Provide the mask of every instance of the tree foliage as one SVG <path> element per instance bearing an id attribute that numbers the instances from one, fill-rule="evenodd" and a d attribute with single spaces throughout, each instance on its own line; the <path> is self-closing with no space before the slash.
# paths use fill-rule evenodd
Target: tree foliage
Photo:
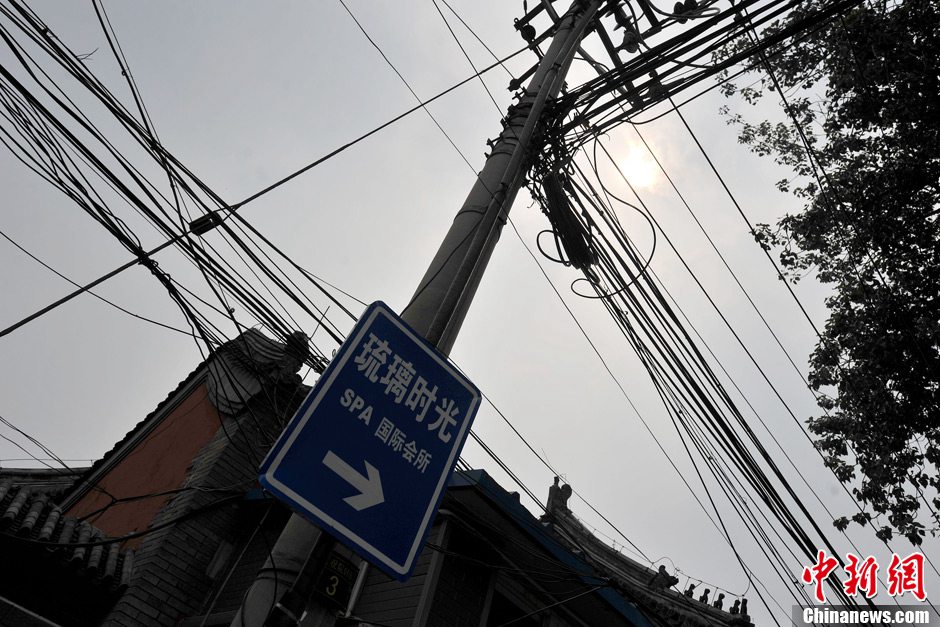
<path id="1" fill-rule="evenodd" d="M 743 144 L 793 170 L 795 179 L 778 183 L 779 189 L 792 192 L 803 206 L 774 226 L 762 225 L 755 234 L 762 246 L 775 249 L 787 274 L 796 279 L 811 271 L 833 289 L 827 301 L 829 316 L 810 359 L 810 384 L 819 394 L 821 413 L 809 419 L 809 427 L 838 479 L 849 483 L 865 511 L 852 517 L 857 523 L 875 522 L 883 539 L 899 532 L 917 545 L 926 531 L 936 531 L 940 458 L 940 194 L 940 3 L 931 0 L 864 3 L 823 25 L 822 29 L 769 51 L 747 78 L 760 80 L 747 88 L 725 83 L 724 91 L 754 104 L 762 99 L 782 103 L 785 122 L 752 122 L 723 108 Z M 827 0 L 808 0 L 772 27 L 780 28 L 825 4 Z M 764 34 L 752 33 L 723 51 L 727 54 Z M 842 517 L 835 524 L 843 529 L 849 521 Z"/>

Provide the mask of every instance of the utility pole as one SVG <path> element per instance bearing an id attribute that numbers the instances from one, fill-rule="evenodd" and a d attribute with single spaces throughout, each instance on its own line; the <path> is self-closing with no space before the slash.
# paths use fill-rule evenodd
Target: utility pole
<path id="1" fill-rule="evenodd" d="M 557 29 L 528 86 L 517 104 L 511 106 L 504 121 L 504 126 L 484 166 L 408 306 L 401 315 L 408 324 L 446 355 L 452 347 L 517 193 L 524 181 L 532 150 L 541 150 L 532 141 L 547 103 L 559 94 L 573 58 L 604 0 L 574 0 L 568 11 L 557 23 Z M 299 624 L 309 595 L 306 583 L 315 578 L 315 570 L 336 541 L 297 514 L 293 514 L 248 593 L 239 612 L 233 620 L 232 626 L 261 627 L 274 607 L 271 624 Z"/>

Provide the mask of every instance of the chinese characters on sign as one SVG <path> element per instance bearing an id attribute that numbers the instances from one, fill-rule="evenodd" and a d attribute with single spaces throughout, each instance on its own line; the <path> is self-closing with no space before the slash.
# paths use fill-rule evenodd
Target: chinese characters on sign
<path id="1" fill-rule="evenodd" d="M 416 373 L 413 365 L 392 352 L 387 341 L 381 340 L 373 333 L 368 333 L 368 340 L 363 343 L 360 354 L 353 360 L 358 370 L 371 382 L 384 386 L 384 394 L 391 396 L 394 403 L 400 405 L 403 399 L 406 407 L 416 412 L 415 418 L 418 423 L 424 422 L 428 409 L 434 405 L 437 419 L 427 424 L 428 431 L 438 431 L 437 435 L 442 442 L 447 443 L 451 438 L 450 428 L 456 424 L 456 415 L 460 412 L 452 399 L 444 398 L 436 406 L 438 387 L 434 385 L 429 387 L 428 381 Z M 390 353 L 393 360 L 381 378 L 377 375 L 387 362 Z"/>
<path id="2" fill-rule="evenodd" d="M 886 570 L 887 586 L 887 594 L 893 597 L 899 597 L 909 592 L 917 599 L 923 602 L 926 598 L 923 571 L 925 559 L 923 553 L 913 553 L 903 558 L 894 553 Z M 852 553 L 846 553 L 847 564 L 843 568 L 847 576 L 842 585 L 846 595 L 854 597 L 861 592 L 867 598 L 873 598 L 878 594 L 878 577 L 879 565 L 875 557 L 869 556 L 864 560 Z M 816 563 L 803 569 L 802 583 L 814 586 L 814 598 L 821 603 L 826 602 L 824 584 L 839 565 L 837 559 L 820 550 L 817 555 Z"/>
<path id="3" fill-rule="evenodd" d="M 355 351 L 357 355 L 353 361 L 357 370 L 367 382 L 378 385 L 384 395 L 395 405 L 402 405 L 413 413 L 414 423 L 422 424 L 444 444 L 449 443 L 460 418 L 460 408 L 454 400 L 438 394 L 438 386 L 429 383 L 424 377 L 417 373 L 413 364 L 392 351 L 389 342 L 370 332 L 367 337 Z M 419 448 L 414 439 L 409 439 L 405 429 L 421 429 L 417 424 L 402 424 L 400 428 L 391 420 L 383 415 L 374 431 L 374 435 L 396 453 L 400 453 L 403 460 L 422 473 L 427 470 L 433 454 L 424 448 Z M 359 420 L 370 427 L 373 419 L 373 406 L 369 405 L 351 388 L 346 388 L 340 402 L 343 407 L 356 414 Z M 428 418 L 428 410 L 433 407 L 434 416 Z"/>

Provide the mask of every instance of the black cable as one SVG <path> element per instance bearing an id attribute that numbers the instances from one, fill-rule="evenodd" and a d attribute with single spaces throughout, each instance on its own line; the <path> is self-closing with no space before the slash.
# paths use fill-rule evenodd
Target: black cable
<path id="1" fill-rule="evenodd" d="M 574 575 L 582 579 L 586 578 L 601 579 L 595 574 L 595 570 L 611 570 L 602 564 L 592 564 L 591 552 L 574 538 L 572 534 L 568 534 L 563 539 L 562 544 L 567 543 L 573 546 L 582 553 L 581 559 L 582 564 L 592 570 L 587 570 L 576 568 L 557 559 L 529 549 L 521 545 L 517 547 L 532 556 L 552 566 L 557 572 Z M 468 529 L 477 537 L 488 544 L 502 556 L 502 551 L 492 540 L 472 526 L 467 521 L 474 517 L 469 509 L 462 508 L 459 504 L 450 504 L 448 508 L 456 508 L 464 515 L 459 519 L 464 528 Z M 498 495 L 493 494 L 490 489 L 479 483 L 473 477 L 468 475 L 471 467 L 460 457 L 455 472 L 466 475 L 471 488 L 487 499 L 491 499 Z M 509 510 L 503 510 L 511 520 L 535 536 L 544 534 L 544 530 L 538 522 L 529 513 L 527 518 L 522 518 Z M 501 538 L 503 534 L 496 526 L 480 519 L 478 523 L 484 526 L 495 536 Z M 546 510 L 545 505 L 536 500 L 542 509 Z M 502 460 L 491 454 L 501 465 Z M 515 478 L 517 485 L 524 486 Z M 546 511 L 546 515 L 551 514 Z"/>
<path id="2" fill-rule="evenodd" d="M 127 82 L 141 117 L 141 121 L 149 134 L 153 139 L 155 146 L 161 154 L 163 153 L 161 144 L 155 128 L 141 96 L 137 85 L 104 6 L 100 0 L 92 0 L 92 4 L 103 32 L 121 71 Z M 180 219 L 180 226 L 184 227 L 185 221 L 180 208 L 181 199 L 178 193 L 169 164 L 165 158 L 160 158 L 166 174 L 175 200 L 175 207 Z"/>
<path id="3" fill-rule="evenodd" d="M 25 458 L 4 458 L 0 459 L 0 462 L 12 462 L 33 461 L 37 461 L 41 463 L 44 461 L 59 461 L 52 458 L 39 458 L 35 456 Z M 63 458 L 62 461 L 70 461 L 91 462 L 95 461 L 94 459 L 72 458 Z"/>
<path id="4" fill-rule="evenodd" d="M 483 397 L 528 449 L 554 476 L 561 476 L 561 474 L 538 453 L 532 445 L 506 416 L 484 392 L 480 391 Z M 615 531 L 646 560 L 650 561 L 646 554 L 615 525 L 582 495 L 576 490 L 572 489 L 573 493 L 607 524 Z"/>
<path id="5" fill-rule="evenodd" d="M 467 60 L 474 72 L 478 71 L 474 63 L 441 10 L 436 0 L 432 0 L 432 3 L 461 52 Z M 498 103 L 487 85 L 481 76 L 478 76 L 481 85 L 484 89 L 492 102 L 499 112 L 502 113 Z M 453 10 L 448 4 L 448 8 L 457 15 Z M 477 38 L 481 43 L 483 42 Z"/>
<path id="6" fill-rule="evenodd" d="M 128 315 L 146 322 L 192 337 L 194 337 L 193 333 L 130 311 L 111 301 L 89 290 L 88 293 L 103 302 Z M 10 237 L 0 229 L 0 235 L 29 257 L 44 267 L 72 285 L 81 288 L 79 284 L 61 273 L 37 257 Z"/>
<path id="7" fill-rule="evenodd" d="M 114 148 L 95 128 L 94 132 L 96 138 L 108 146 L 114 156 L 116 156 L 130 174 L 135 177 L 134 181 L 142 186 L 149 185 L 149 182 L 144 179 L 141 174 L 118 153 L 116 153 Z M 96 170 L 95 173 L 119 195 L 124 195 L 125 187 L 118 188 L 114 181 L 116 180 L 113 174 L 106 171 L 104 174 Z M 87 118 L 83 117 L 80 111 L 76 111 L 74 102 L 70 100 L 66 94 L 62 91 L 62 100 L 57 100 L 61 104 L 63 100 L 71 104 L 73 107 L 69 112 L 74 114 L 72 117 L 78 120 L 80 116 L 84 121 L 84 126 L 89 129 L 94 129 L 93 125 Z M 131 197 L 130 201 L 133 208 L 146 218 L 149 215 L 153 215 L 145 206 Z M 61 185 L 57 185 L 68 195 L 77 201 L 81 205 L 85 206 L 84 201 L 80 200 L 79 197 L 65 189 Z M 90 167 L 95 168 L 95 164 L 92 163 L 90 159 L 81 154 L 77 155 Z M 157 221 L 160 230 L 168 234 L 172 232 L 167 226 Z M 26 51 L 22 51 L 19 57 L 22 62 L 24 56 L 31 59 Z M 206 274 L 197 260 L 196 265 L 204 275 Z M 160 191 L 153 187 L 153 193 L 161 197 Z M 39 67 L 40 72 L 50 80 L 52 79 Z M 47 135 L 45 141 L 53 142 L 56 141 Z M 57 151 L 61 158 L 63 158 L 62 151 Z M 57 181 L 50 179 L 55 185 Z M 148 195 L 152 199 L 156 198 L 152 195 Z M 108 216 L 114 216 L 109 211 Z M 12 45 L 8 38 L 5 39 Z M 99 196 L 99 202 L 103 202 Z M 165 165 L 165 158 L 162 160 Z M 52 94 L 47 89 L 46 92 Z M 108 95 L 106 91 L 103 95 Z M 85 210 L 89 210 L 87 206 Z M 95 205 L 96 209 L 99 206 Z"/>
<path id="8" fill-rule="evenodd" d="M 700 356 L 697 358 L 700 359 Z"/>
<path id="9" fill-rule="evenodd" d="M 736 198 L 727 185 L 724 179 L 718 171 L 712 160 L 687 122 L 681 111 L 677 108 L 675 112 L 688 132 L 712 171 L 731 200 L 738 213 L 745 222 L 751 234 L 756 233 L 754 226 L 744 212 Z M 818 336 L 820 333 L 805 307 L 796 294 L 792 286 L 773 259 L 769 250 L 761 246 L 763 252 L 772 265 L 779 279 L 784 282 L 792 298 L 797 304 L 800 310 Z"/>
<path id="10" fill-rule="evenodd" d="M 417 105 L 357 138 L 335 149 L 329 153 L 270 185 L 232 206 L 230 210 L 235 210 L 267 193 L 329 159 L 414 112 L 419 110 L 492 69 L 531 48 L 526 46 L 505 57 L 501 61 L 488 66 L 471 76 L 432 97 L 422 101 Z"/>
<path id="11" fill-rule="evenodd" d="M 720 533 L 729 545 L 751 586 L 753 586 L 755 578 L 745 564 L 738 550 L 733 541 L 708 487 L 695 460 L 684 439 L 677 423 L 676 415 L 681 415 L 681 411 L 676 409 L 668 398 L 669 394 L 663 387 L 655 373 L 656 368 L 646 355 L 648 351 L 640 349 L 638 353 L 649 372 L 656 388 L 679 434 L 680 440 L 705 492 L 714 512 L 721 525 Z M 771 563 L 775 573 L 785 584 L 789 583 L 775 566 Z M 755 586 L 755 590 L 761 598 L 766 608 L 770 611 L 766 601 Z M 748 527 L 749 531 L 753 533 L 753 529 Z M 765 590 L 766 586 L 760 581 Z M 758 541 L 759 547 L 763 550 Z M 747 527 L 745 518 L 745 526 Z"/>
<path id="12" fill-rule="evenodd" d="M 5 435 L 0 434 L 0 438 L 12 444 L 26 454 L 30 456 L 29 459 L 40 463 L 52 470 L 64 475 L 67 474 L 63 469 L 53 466 L 47 461 L 35 456 L 27 449 L 19 443 Z M 64 465 L 62 461 L 57 458 L 49 458 L 60 463 Z"/>
<path id="13" fill-rule="evenodd" d="M 818 497 L 817 496 L 817 498 L 818 498 Z M 825 507 L 825 506 L 824 505 L 824 507 Z"/>
<path id="14" fill-rule="evenodd" d="M 567 603 L 576 599 L 592 593 L 604 587 L 603 585 L 598 585 L 557 602 L 551 604 L 540 608 L 534 611 L 528 613 L 520 617 L 500 624 L 498 627 L 504 627 L 518 622 L 547 610 Z"/>
<path id="15" fill-rule="evenodd" d="M 245 542 L 243 547 L 236 558 L 231 563 L 224 578 L 218 586 L 207 607 L 204 605 L 200 612 L 206 614 L 198 627 L 204 627 L 210 617 L 215 606 L 218 600 L 245 554 L 251 546 L 254 539 L 259 532 L 261 532 L 269 516 L 275 507 L 276 501 L 272 499 L 269 503 L 259 521 L 252 532 Z M 277 572 L 275 568 L 274 575 L 275 579 L 274 598 L 277 598 Z M 269 554 L 273 561 L 273 554 L 269 549 Z"/>
<path id="16" fill-rule="evenodd" d="M 105 227 L 121 241 L 123 245 L 136 255 L 164 285 L 189 319 L 195 320 L 182 301 L 174 294 L 175 290 L 164 275 L 159 271 L 154 263 L 143 253 L 137 240 L 120 231 L 116 225 L 109 225 L 102 221 Z M 47 119 L 56 127 L 57 131 L 66 137 L 77 147 L 81 144 L 74 137 L 59 121 L 52 117 L 47 110 L 26 92 L 24 87 L 4 69 L 0 66 L 0 72 L 5 80 L 16 87 L 23 96 L 29 100 L 31 106 L 38 111 L 43 111 Z M 97 202 L 84 192 L 90 205 L 79 199 L 77 195 L 71 194 L 74 199 L 88 211 L 98 208 Z M 100 161 L 86 150 L 84 155 L 100 168 L 103 167 Z M 4 335 L 26 323 L 22 321 L 1 332 L 0 336 Z M 200 333 L 208 343 L 205 331 L 201 330 L 201 323 L 195 321 L 196 328 L 200 329 Z M 76 178 L 71 181 L 80 190 L 85 190 Z M 130 190 L 124 186 L 123 192 L 130 194 Z M 26 321 L 36 318 L 36 314 L 25 319 Z M 105 220 L 107 216 L 102 216 L 99 221 Z"/>
<path id="17" fill-rule="evenodd" d="M 192 319 L 195 320 L 194 315 L 193 317 L 192 313 L 187 313 L 187 317 Z M 155 271 L 155 266 L 151 263 L 147 264 L 149 265 L 152 271 Z M 249 408 L 249 414 L 253 417 L 254 415 L 249 405 L 248 410 Z M 179 301 L 179 299 L 178 295 L 174 298 Z M 207 345 L 210 341 L 206 338 L 203 338 L 207 340 Z M 172 174 L 171 177 L 171 185 L 173 184 L 172 181 Z M 321 322 L 323 317 L 324 316 L 320 316 Z M 196 322 L 197 326 L 199 323 L 197 320 Z M 223 423 L 223 428 L 224 430 L 225 426 Z M 167 285 L 168 289 L 171 286 Z M 146 264 L 146 260 L 141 260 L 144 261 Z M 198 262 L 198 257 L 197 259 L 197 264 Z M 181 305 L 182 307 L 182 303 L 180 303 Z M 117 234 L 116 231 L 115 234 Z M 225 302 L 224 299 L 223 302 Z M 231 439 L 230 436 L 229 439 Z M 251 452 L 250 449 L 249 452 Z M 164 162 L 165 164 L 165 159 Z M 237 250 L 236 253 L 237 255 Z M 208 276 L 207 279 L 208 281 Z M 211 287 L 211 282 L 210 285 Z M 224 361 L 223 364 L 224 366 Z"/>
<path id="18" fill-rule="evenodd" d="M 499 63 L 494 63 L 481 70 L 478 74 L 469 77 L 419 104 L 351 141 L 346 143 L 307 165 L 237 203 L 225 208 L 229 215 L 234 215 L 240 208 L 307 171 L 311 169 L 416 111 L 499 65 Z M 128 262 L 45 307 L 16 323 L 0 331 L 0 337 L 4 336 L 90 289 L 131 267 L 141 262 L 139 258 Z M 142 258 L 149 258 L 168 247 L 178 243 L 189 234 L 192 230 L 175 236 L 142 254 Z M 527 46 L 503 58 L 501 62 L 507 61 L 530 48 Z"/>
<path id="19" fill-rule="evenodd" d="M 846 10 L 858 4 L 861 0 L 845 0 L 832 3 L 764 39 L 756 46 L 729 56 L 685 80 L 674 82 L 651 98 L 645 98 L 641 105 L 633 107 L 630 115 L 660 102 L 709 77 L 722 72 L 762 50 L 817 28 Z M 645 63 L 650 56 L 665 55 L 669 50 L 673 56 L 690 52 L 700 45 L 694 38 L 727 17 L 739 14 L 742 9 L 753 5 L 753 1 L 745 0 L 724 14 L 688 31 L 681 36 L 652 48 L 649 54 L 643 55 L 598 79 L 586 83 L 567 96 L 577 103 L 588 96 L 594 100 L 624 84 L 629 84 L 649 71 Z M 741 29 L 741 25 L 733 20 L 714 33 L 728 35 L 724 40 L 715 40 L 706 47 L 695 54 L 694 59 L 718 51 Z M 765 23 L 799 3 L 791 1 L 785 4 L 781 3 L 771 4 L 755 10 L 762 12 L 760 22 Z M 619 105 L 623 98 L 615 98 L 597 107 L 589 116 L 586 111 L 582 111 L 580 119 L 568 123 L 564 130 L 568 131 L 575 125 Z M 623 116 L 618 116 L 600 125 L 595 124 L 594 134 L 600 133 L 626 120 Z M 662 70 L 660 79 L 671 75 L 674 70 Z M 682 48 L 676 48 L 688 41 L 693 41 Z M 647 83 L 643 88 L 649 87 L 653 83 Z"/>
<path id="20" fill-rule="evenodd" d="M 471 34 L 485 49 L 495 61 L 497 61 L 504 70 L 512 79 L 516 78 L 513 72 L 508 69 L 505 65 L 483 39 L 480 38 L 474 30 L 460 15 L 447 0 L 441 0 L 441 1 Z"/>
<path id="21" fill-rule="evenodd" d="M 350 9 L 344 0 L 337 0 L 339 2 L 352 19 L 358 28 L 387 64 L 394 72 L 418 102 L 423 102 L 408 82 L 390 60 L 382 49 L 373 39 L 361 24 L 355 15 Z M 455 149 L 471 170 L 474 170 L 473 166 L 467 159 L 430 111 L 425 104 L 421 104 L 424 110 L 451 145 Z M 480 72 L 476 72 L 475 77 L 479 77 Z"/>
<path id="22" fill-rule="evenodd" d="M 497 412 L 512 430 L 523 442 L 532 453 L 548 468 L 557 476 L 557 473 L 534 449 L 530 444 L 498 408 L 484 395 L 487 401 Z M 449 32 L 473 70 L 476 72 L 477 68 L 464 47 L 446 19 L 438 6 L 435 0 L 431 0 L 445 24 Z M 641 550 L 615 526 L 589 503 L 585 501 L 588 506 L 599 515 L 627 541 L 628 543 L 639 551 L 642 556 L 648 560 Z M 464 21 L 445 0 L 442 0 L 454 14 L 471 32 L 482 45 L 492 54 L 492 50 L 486 45 L 484 41 L 477 36 Z M 499 111 L 499 105 L 481 77 L 481 83 L 497 110 Z M 481 446 L 485 447 L 485 450 L 490 451 L 482 442 L 479 442 Z M 530 497 L 537 502 L 539 501 L 530 494 Z"/>
<path id="23" fill-rule="evenodd" d="M 792 418 L 799 424 L 795 414 L 783 398 L 767 374 L 759 364 L 753 354 L 730 324 L 730 323 L 718 307 L 706 289 L 697 278 L 691 267 L 685 261 L 683 256 L 679 253 L 677 248 L 673 245 L 670 239 L 666 236 L 667 242 L 679 258 L 683 265 L 709 301 L 711 305 L 719 315 L 729 330 L 737 340 L 739 344 L 766 381 Z M 601 146 L 606 155 L 629 186 L 629 182 L 624 174 L 620 169 L 613 157 L 602 144 Z M 636 193 L 631 186 L 631 190 Z M 662 232 L 661 225 L 659 230 Z M 772 433 L 768 428 L 768 432 Z"/>
<path id="24" fill-rule="evenodd" d="M 46 445 L 17 426 L 4 417 L 0 415 L 0 422 L 21 435 L 47 455 L 50 459 L 55 461 L 63 467 L 58 468 L 49 464 L 44 460 L 34 455 L 24 447 L 14 440 L 4 435 L 0 434 L 1 438 L 11 443 L 26 454 L 33 460 L 38 462 L 62 475 L 76 475 L 79 473 L 67 464 Z M 109 497 L 114 498 L 112 494 L 98 485 L 95 489 Z"/>
<path id="25" fill-rule="evenodd" d="M 704 505 L 676 465 L 634 403 L 617 377 L 612 371 L 597 347 L 559 292 L 521 236 L 510 218 L 509 222 L 517 236 L 517 238 L 528 253 L 559 300 L 594 352 L 638 419 L 653 439 L 659 449 L 667 459 L 693 497 L 703 510 L 707 518 L 718 528 L 717 524 L 708 512 Z"/>
<path id="26" fill-rule="evenodd" d="M 78 522 L 83 522 L 92 518 L 96 518 L 113 507 L 116 507 L 125 503 L 130 503 L 160 497 L 177 495 L 185 492 L 196 491 L 208 493 L 225 492 L 244 494 L 246 488 L 253 484 L 253 482 L 240 486 L 222 487 L 185 486 L 180 488 L 123 497 L 111 497 L 111 501 L 107 504 L 87 513 L 75 518 Z"/>
<path id="27" fill-rule="evenodd" d="M 717 248 L 708 235 L 705 231 L 703 227 L 694 214 L 682 195 L 678 191 L 672 179 L 669 175 L 663 168 L 661 163 L 656 156 L 652 151 L 645 139 L 636 127 L 634 127 L 635 131 L 636 131 L 640 138 L 649 150 L 659 166 L 663 171 L 669 181 L 672 185 L 674 189 L 679 195 L 680 199 L 685 203 L 687 208 L 706 237 L 712 245 L 712 246 L 719 255 L 724 263 L 726 267 L 735 279 L 739 286 L 745 294 L 752 305 L 758 313 L 765 324 L 771 332 L 775 339 L 777 339 L 778 344 L 790 360 L 790 362 L 800 375 L 806 383 L 806 380 L 796 367 L 796 366 L 792 359 L 789 355 L 786 350 L 782 345 L 776 335 L 764 319 L 762 314 L 756 308 L 756 306 L 750 298 L 746 291 L 737 279 L 736 275 L 734 273 L 728 265 L 724 258 L 721 254 L 717 249 Z M 829 516 L 832 517 L 831 513 L 816 493 L 812 488 L 810 488 L 811 492 L 815 496 L 817 500 L 822 506 Z M 787 458 L 790 463 L 802 478 L 804 483 L 809 487 L 810 487 L 807 481 L 795 466 L 792 460 L 787 455 Z M 728 374 L 724 367 L 711 350 L 706 343 L 705 346 L 716 360 L 727 376 Z M 811 440 L 802 428 L 802 425 L 800 425 L 795 416 L 792 416 L 794 420 L 797 424 L 800 429 L 804 434 L 810 442 L 812 444 Z M 738 389 L 739 393 L 741 393 L 743 398 L 748 405 L 754 412 L 754 409 L 747 397 L 743 395 L 739 388 Z M 853 503 L 854 501 L 861 512 L 861 509 L 857 502 L 853 497 Z M 732 379 L 732 383 L 737 388 L 736 382 Z M 762 58 L 766 58 L 762 52 L 761 51 Z M 691 324 L 687 318 L 686 319 L 687 323 Z M 595 174 L 597 174 L 596 169 L 596 164 L 595 167 Z M 850 498 L 853 496 L 849 493 Z M 603 183 L 601 183 L 601 184 L 603 188 Z M 698 334 L 697 330 L 695 334 Z M 700 334 L 699 336 L 700 340 L 701 338 Z M 844 491 L 845 489 L 844 485 L 843 487 Z M 785 456 L 787 454 L 784 452 Z M 849 492 L 846 490 L 847 494 Z M 692 328 L 694 329 L 694 325 Z M 845 535 L 844 533 L 843 531 L 843 535 Z M 856 547 L 856 551 L 858 550 Z M 596 156 L 595 161 L 596 163 Z M 779 448 L 779 442 L 778 445 Z M 756 410 L 755 413 L 756 415 Z M 766 424 L 765 427 L 766 429 Z M 814 449 L 815 451 L 815 446 Z"/>
<path id="28" fill-rule="evenodd" d="M 751 305 L 758 314 L 765 326 L 772 335 L 794 369 L 800 376 L 807 388 L 818 402 L 820 396 L 810 387 L 806 378 L 797 367 L 793 359 L 762 314 L 725 259 L 692 210 L 685 199 L 677 189 L 672 179 L 663 168 L 659 160 L 639 131 L 636 127 L 635 130 L 644 144 L 649 149 L 651 154 L 669 181 L 694 220 L 722 261 L 725 266 L 731 274 Z M 801 423 L 791 413 L 791 416 L 801 432 L 806 438 L 810 444 L 824 462 L 825 458 L 817 448 Z M 862 511 L 861 507 L 856 498 L 847 489 L 843 484 L 843 489 L 859 510 Z M 829 516 L 834 518 L 833 515 L 812 488 L 811 491 Z M 709 351 L 716 360 L 726 375 L 730 377 L 718 359 L 709 347 Z M 750 402 L 739 388 L 740 393 L 752 410 L 756 412 Z M 788 456 L 787 458 L 791 465 L 796 469 L 792 460 Z M 804 483 L 809 487 L 805 478 L 803 478 Z"/>
<path id="29" fill-rule="evenodd" d="M 548 570 L 526 569 L 492 563 L 473 556 L 447 549 L 441 546 L 426 540 L 425 547 L 437 553 L 448 556 L 457 558 L 495 572 L 506 572 L 512 574 L 519 573 L 532 576 L 534 580 L 540 583 L 581 582 L 581 578 L 573 577 L 566 577 L 560 576 L 568 573 L 562 570 Z M 543 578 L 545 579 L 536 579 L 536 577 Z"/>

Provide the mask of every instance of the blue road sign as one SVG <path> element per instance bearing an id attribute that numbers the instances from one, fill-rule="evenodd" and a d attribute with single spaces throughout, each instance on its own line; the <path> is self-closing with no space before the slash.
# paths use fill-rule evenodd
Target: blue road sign
<path id="1" fill-rule="evenodd" d="M 481 399 L 479 390 L 381 301 L 369 306 L 260 467 L 260 482 L 270 491 L 396 579 L 409 578 Z"/>

